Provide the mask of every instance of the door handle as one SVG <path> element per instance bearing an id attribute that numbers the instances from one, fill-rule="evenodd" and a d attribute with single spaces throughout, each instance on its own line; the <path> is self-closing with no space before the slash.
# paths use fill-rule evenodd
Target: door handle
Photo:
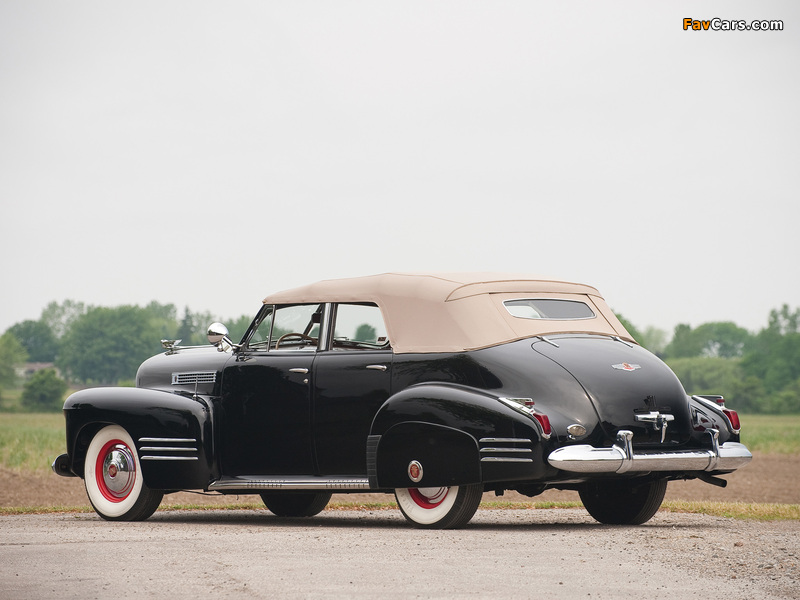
<path id="1" fill-rule="evenodd" d="M 386 365 L 380 364 L 371 364 L 373 365 L 368 365 L 367 364 L 366 369 L 382 371 L 386 371 L 388 367 Z"/>
<path id="2" fill-rule="evenodd" d="M 291 367 L 290 372 L 294 373 L 307 374 L 309 369 L 305 368 L 292 368 Z"/>

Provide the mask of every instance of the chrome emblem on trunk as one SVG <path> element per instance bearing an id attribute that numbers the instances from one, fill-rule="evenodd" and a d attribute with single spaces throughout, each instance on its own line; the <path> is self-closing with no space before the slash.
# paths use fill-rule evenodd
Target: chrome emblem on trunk
<path id="1" fill-rule="evenodd" d="M 626 363 L 621 363 L 612 365 L 612 368 L 619 370 L 629 371 L 633 371 L 641 368 L 641 366 L 637 364 L 633 364 L 625 362 Z"/>

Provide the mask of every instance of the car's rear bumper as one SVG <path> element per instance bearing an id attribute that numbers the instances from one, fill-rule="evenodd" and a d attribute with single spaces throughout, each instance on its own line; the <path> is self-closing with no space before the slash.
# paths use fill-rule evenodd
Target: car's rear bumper
<path id="1" fill-rule="evenodd" d="M 578 445 L 559 448 L 549 455 L 548 460 L 552 466 L 565 471 L 581 473 L 621 473 L 663 471 L 701 471 L 705 472 L 722 471 L 733 471 L 749 463 L 753 456 L 743 444 L 735 442 L 718 443 L 718 430 L 708 430 L 711 438 L 711 448 L 676 451 L 656 451 L 634 452 L 632 444 L 633 433 L 624 429 L 617 433 L 616 443 L 611 448 L 596 448 L 589 445 Z"/>

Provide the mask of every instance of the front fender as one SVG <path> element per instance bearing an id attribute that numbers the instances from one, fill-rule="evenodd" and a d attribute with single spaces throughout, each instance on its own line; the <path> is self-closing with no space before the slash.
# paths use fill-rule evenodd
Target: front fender
<path id="1" fill-rule="evenodd" d="M 487 392 L 470 387 L 446 383 L 425 383 L 408 387 L 390 398 L 380 408 L 373 421 L 367 449 L 368 470 L 371 488 L 427 487 L 508 481 L 525 481 L 537 479 L 554 470 L 548 465 L 540 433 L 533 419 L 512 409 Z M 412 481 L 408 465 L 415 460 L 421 464 L 424 476 L 420 481 Z"/>
<path id="2" fill-rule="evenodd" d="M 139 456 L 144 480 L 147 486 L 153 489 L 203 489 L 208 485 L 214 470 L 211 404 L 200 398 L 183 396 L 162 391 L 139 388 L 92 388 L 72 394 L 63 405 L 66 423 L 67 447 L 70 470 L 83 478 L 86 452 L 93 436 L 104 426 L 114 424 L 123 427 L 133 439 Z"/>

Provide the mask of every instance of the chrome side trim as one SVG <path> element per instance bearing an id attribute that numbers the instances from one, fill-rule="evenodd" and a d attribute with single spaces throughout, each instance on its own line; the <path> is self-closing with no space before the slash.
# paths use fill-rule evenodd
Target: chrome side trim
<path id="1" fill-rule="evenodd" d="M 523 438 L 481 438 L 479 441 L 480 446 L 481 462 L 525 463 L 533 463 L 532 457 L 531 440 Z M 530 456 L 522 457 L 518 455 L 525 454 Z"/>
<path id="2" fill-rule="evenodd" d="M 207 486 L 210 491 L 215 490 L 268 490 L 274 489 L 281 490 L 370 490 L 368 478 L 329 477 L 302 477 L 284 476 L 278 477 L 256 476 L 240 476 L 220 479 Z"/>
<path id="3" fill-rule="evenodd" d="M 587 445 L 568 446 L 557 449 L 548 456 L 548 462 L 553 466 L 564 471 L 584 473 L 614 473 L 664 471 L 733 471 L 748 464 L 752 458 L 752 454 L 742 443 L 734 442 L 718 443 L 718 430 L 708 430 L 711 438 L 711 448 L 679 451 L 656 451 L 634 452 L 632 444 L 633 433 L 624 429 L 617 433 L 616 443 L 610 448 L 597 448 Z"/>
<path id="4" fill-rule="evenodd" d="M 198 453 L 198 446 L 196 438 L 172 438 L 142 437 L 137 441 L 140 445 L 139 449 L 140 460 L 145 461 L 194 461 L 199 460 Z M 190 452 L 194 456 L 187 456 Z M 175 444 L 184 444 L 179 446 Z"/>

